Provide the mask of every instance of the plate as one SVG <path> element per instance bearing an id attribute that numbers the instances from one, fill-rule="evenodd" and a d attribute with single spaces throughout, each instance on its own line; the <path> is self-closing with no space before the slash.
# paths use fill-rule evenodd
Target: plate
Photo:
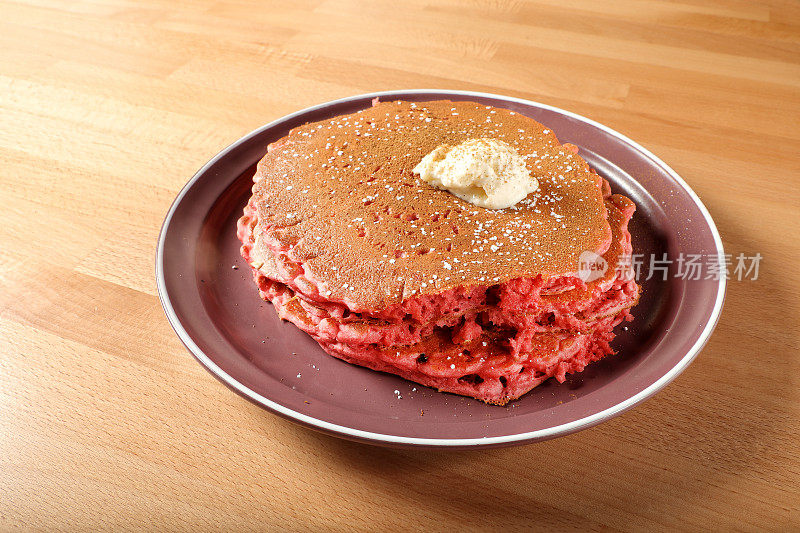
<path id="1" fill-rule="evenodd" d="M 228 387 L 266 409 L 315 429 L 350 439 L 386 445 L 467 448 L 509 445 L 548 439 L 584 429 L 619 414 L 656 393 L 687 367 L 708 339 L 720 315 L 726 286 L 724 277 L 692 280 L 678 275 L 673 261 L 666 276 L 661 272 L 643 281 L 641 301 L 633 310 L 635 321 L 619 328 L 613 346 L 619 353 L 591 365 L 562 384 L 551 379 L 505 407 L 490 406 L 472 399 L 439 392 L 398 378 L 345 363 L 324 353 L 313 340 L 290 323 L 279 321 L 272 306 L 259 298 L 249 267 L 240 256 L 235 226 L 250 193 L 255 165 L 265 153 L 267 145 L 286 135 L 290 128 L 367 108 L 373 98 L 419 102 L 444 99 L 474 101 L 511 110 L 529 116 L 552 129 L 561 141 L 579 145 L 581 156 L 610 182 L 613 190 L 629 196 L 638 206 L 630 225 L 635 254 L 674 261 L 690 254 L 719 262 L 724 250 L 715 225 L 703 204 L 681 177 L 649 151 L 614 130 L 573 113 L 527 100 L 484 93 L 460 91 L 410 90 L 373 93 L 332 101 L 288 115 L 244 136 L 213 158 L 182 189 L 167 214 L 158 242 L 156 271 L 159 297 L 172 327 L 195 358 Z"/>

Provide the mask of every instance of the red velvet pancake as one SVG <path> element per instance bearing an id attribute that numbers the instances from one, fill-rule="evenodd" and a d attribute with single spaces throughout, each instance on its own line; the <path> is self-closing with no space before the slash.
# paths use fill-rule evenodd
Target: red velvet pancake
<path id="1" fill-rule="evenodd" d="M 313 336 L 328 353 L 352 363 L 395 374 L 422 384 L 500 405 L 520 396 L 551 376 L 562 381 L 566 373 L 581 371 L 588 363 L 612 353 L 613 327 L 630 316 L 628 309 L 636 303 L 639 291 L 623 259 L 632 252 L 627 224 L 635 208 L 628 198 L 611 194 L 607 184 L 567 145 L 561 145 L 553 133 L 537 122 L 507 110 L 466 102 L 440 101 L 417 104 L 403 102 L 381 103 L 361 112 L 299 127 L 272 146 L 259 164 L 252 197 L 238 225 L 243 257 L 252 265 L 261 296 L 273 303 L 279 314 Z M 495 137 L 516 147 L 541 187 L 514 207 L 498 211 L 479 208 L 418 180 L 411 170 L 424 155 L 441 143 L 455 144 L 474 137 Z M 601 278 L 586 284 L 577 274 L 579 256 L 587 250 L 603 256 L 610 267 Z"/>

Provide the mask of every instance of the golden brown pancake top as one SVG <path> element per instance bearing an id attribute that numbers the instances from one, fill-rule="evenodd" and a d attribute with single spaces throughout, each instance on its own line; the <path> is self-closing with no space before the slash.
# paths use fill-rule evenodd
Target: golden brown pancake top
<path id="1" fill-rule="evenodd" d="M 458 286 L 491 285 L 519 277 L 557 277 L 577 272 L 579 255 L 587 249 L 601 254 L 608 248 L 611 236 L 599 178 L 579 156 L 564 148 L 551 130 L 529 118 L 505 109 L 468 102 L 415 102 L 384 102 L 356 113 L 298 127 L 270 147 L 255 173 L 254 199 L 260 223 L 256 229 L 268 245 L 282 249 L 293 261 L 304 263 L 305 275 L 327 299 L 345 302 L 353 310 L 378 310 L 415 296 L 436 294 Z M 415 165 L 435 147 L 481 137 L 500 139 L 516 148 L 539 183 L 539 189 L 511 208 L 496 211 L 477 207 L 443 190 L 433 188 L 411 172 Z"/>

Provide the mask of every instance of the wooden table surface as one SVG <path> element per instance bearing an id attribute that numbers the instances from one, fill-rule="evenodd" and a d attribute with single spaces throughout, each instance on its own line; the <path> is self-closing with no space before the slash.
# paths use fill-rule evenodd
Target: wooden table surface
<path id="1" fill-rule="evenodd" d="M 444 1 L 231 1 L 38 0 L 0 3 L 0 181 L 0 530 L 102 529 L 473 530 L 575 529 L 580 530 L 800 530 L 800 244 L 800 6 L 795 2 L 618 0 Z M 155 293 L 154 256 L 159 226 L 176 193 L 202 164 L 241 135 L 287 113 L 338 97 L 396 88 L 473 89 L 529 98 L 584 114 L 634 138 L 673 166 L 700 195 L 718 224 L 727 252 L 763 255 L 758 280 L 731 281 L 722 318 L 710 342 L 686 372 L 648 402 L 598 427 L 545 443 L 505 449 L 459 452 L 382 449 L 327 437 L 271 415 L 230 392 L 193 360 L 170 328 Z"/>

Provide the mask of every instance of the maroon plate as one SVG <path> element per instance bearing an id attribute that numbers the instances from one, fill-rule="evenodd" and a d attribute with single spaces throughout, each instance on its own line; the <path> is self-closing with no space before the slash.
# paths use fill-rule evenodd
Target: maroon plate
<path id="1" fill-rule="evenodd" d="M 418 90 L 372 93 L 330 102 L 289 115 L 252 132 L 218 154 L 189 181 L 170 208 L 161 231 L 157 254 L 157 289 L 169 321 L 184 344 L 209 371 L 235 391 L 275 413 L 311 427 L 346 438 L 383 444 L 447 447 L 486 447 L 548 439 L 586 428 L 618 414 L 654 394 L 682 372 L 708 340 L 721 311 L 725 289 L 725 278 L 690 280 L 676 276 L 673 267 L 664 281 L 661 274 L 640 282 L 643 288 L 641 301 L 633 310 L 635 321 L 619 328 L 613 345 L 619 354 L 590 365 L 561 384 L 552 379 L 505 407 L 490 406 L 469 398 L 438 392 L 394 376 L 351 365 L 325 354 L 314 340 L 291 324 L 279 320 L 271 305 L 260 300 L 248 266 L 240 256 L 235 224 L 249 198 L 255 164 L 265 154 L 267 145 L 287 134 L 290 128 L 367 108 L 376 96 L 384 100 L 468 100 L 505 108 L 531 117 L 551 128 L 561 141 L 579 145 L 581 156 L 611 183 L 613 190 L 629 196 L 638 206 L 630 225 L 635 253 L 675 260 L 681 254 L 699 254 L 716 262 L 724 250 L 712 219 L 694 192 L 672 169 L 639 145 L 611 129 L 569 112 L 526 100 L 483 93 L 455 91 Z"/>

